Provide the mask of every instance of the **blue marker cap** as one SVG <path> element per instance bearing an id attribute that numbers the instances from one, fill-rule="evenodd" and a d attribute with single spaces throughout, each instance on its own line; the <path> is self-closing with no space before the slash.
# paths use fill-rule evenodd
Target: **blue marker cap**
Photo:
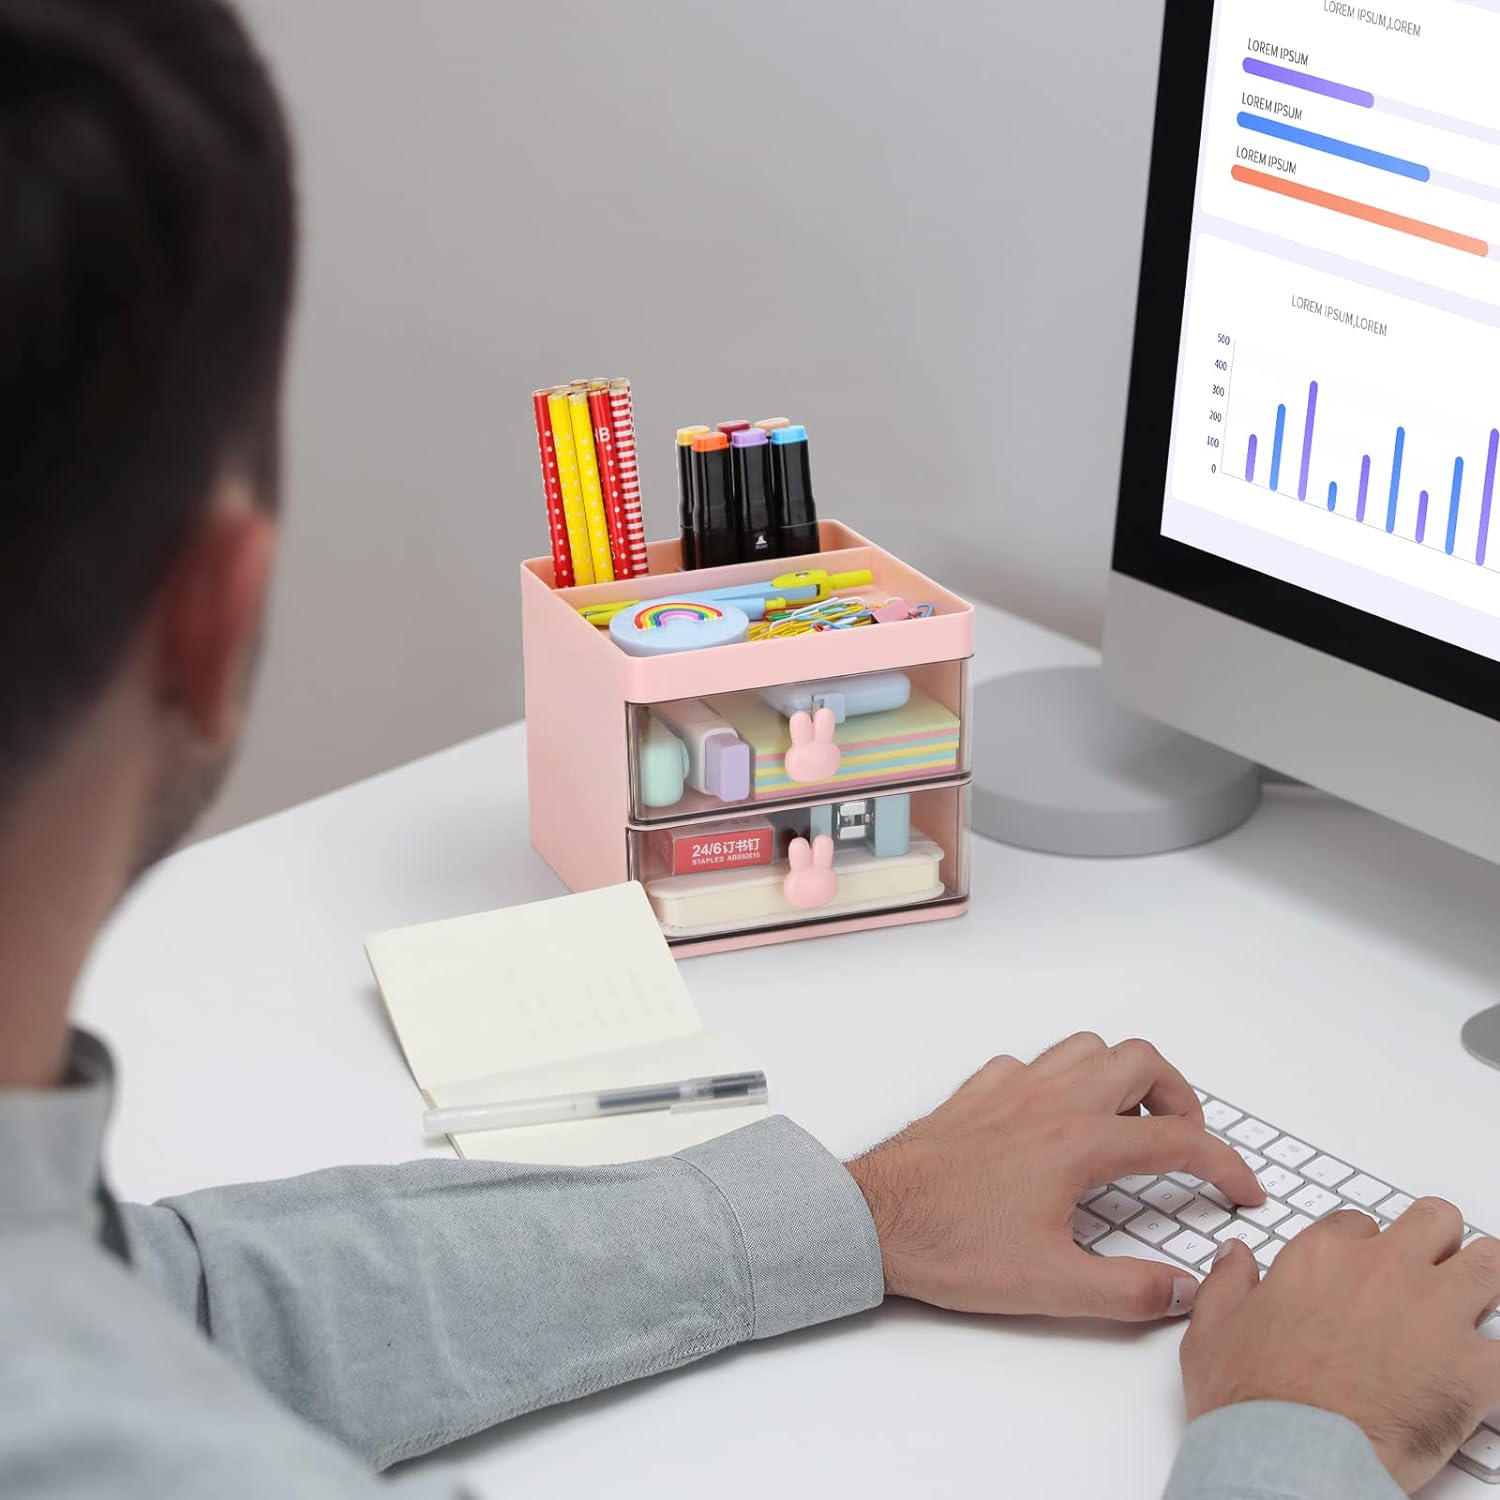
<path id="1" fill-rule="evenodd" d="M 807 441 L 807 433 L 804 426 L 796 425 L 774 430 L 770 434 L 770 440 L 773 445 L 779 445 Z"/>

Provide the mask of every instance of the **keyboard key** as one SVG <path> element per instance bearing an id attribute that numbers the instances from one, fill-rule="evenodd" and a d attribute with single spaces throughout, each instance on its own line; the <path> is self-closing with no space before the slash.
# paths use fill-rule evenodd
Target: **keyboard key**
<path id="1" fill-rule="evenodd" d="M 1321 1218 L 1332 1210 L 1342 1206 L 1342 1200 L 1321 1188 L 1309 1184 L 1288 1198 L 1289 1205 L 1313 1218 Z"/>
<path id="2" fill-rule="evenodd" d="M 1222 1132 L 1242 1118 L 1242 1112 L 1234 1110 L 1220 1101 L 1211 1101 L 1204 1104 L 1204 1117 L 1208 1130 L 1216 1132 Z"/>
<path id="3" fill-rule="evenodd" d="M 1341 1184 L 1338 1190 L 1342 1195 L 1363 1207 L 1372 1207 L 1388 1196 L 1392 1191 L 1389 1186 L 1365 1174 L 1360 1173 Z"/>
<path id="4" fill-rule="evenodd" d="M 1258 1151 L 1277 1137 L 1280 1132 L 1258 1120 L 1247 1117 L 1227 1131 L 1230 1141 Z"/>
<path id="5" fill-rule="evenodd" d="M 1136 1174 L 1117 1179 L 1113 1186 L 1129 1194 L 1138 1194 L 1141 1190 L 1157 1180 L 1156 1174 Z"/>
<path id="6" fill-rule="evenodd" d="M 1195 1193 L 1188 1188 L 1173 1181 L 1162 1180 L 1140 1194 L 1141 1200 L 1162 1213 L 1173 1214 L 1193 1200 Z"/>
<path id="7" fill-rule="evenodd" d="M 1285 1167 L 1297 1169 L 1317 1154 L 1315 1149 L 1289 1136 L 1284 1136 L 1264 1149 L 1267 1157 Z"/>
<path id="8" fill-rule="evenodd" d="M 1414 1201 L 1409 1195 L 1398 1192 L 1392 1195 L 1376 1206 L 1376 1212 L 1380 1217 L 1389 1221 L 1393 1221 L 1401 1216 L 1413 1205 Z"/>
<path id="9" fill-rule="evenodd" d="M 1258 1174 L 1258 1180 L 1265 1191 L 1272 1196 L 1284 1198 L 1304 1185 L 1304 1180 L 1294 1173 L 1280 1166 L 1270 1166 Z"/>
<path id="10" fill-rule="evenodd" d="M 1211 1184 L 1205 1184 L 1199 1190 L 1199 1196 L 1211 1202 L 1228 1211 L 1232 1211 L 1235 1206 L 1227 1196 L 1219 1189 Z"/>
<path id="11" fill-rule="evenodd" d="M 1284 1242 L 1275 1239 L 1271 1239 L 1255 1250 L 1255 1260 L 1265 1269 L 1269 1269 L 1277 1257 L 1285 1247 Z"/>
<path id="12" fill-rule="evenodd" d="M 1235 1146 L 1236 1151 L 1254 1173 L 1266 1166 L 1266 1159 L 1245 1147 Z"/>
<path id="13" fill-rule="evenodd" d="M 1089 1206 L 1094 1214 L 1104 1218 L 1114 1225 L 1122 1225 L 1141 1211 L 1142 1206 L 1137 1200 L 1117 1190 L 1112 1190 L 1104 1195 L 1092 1201 Z"/>
<path id="14" fill-rule="evenodd" d="M 1176 1218 L 1187 1228 L 1204 1233 L 1210 1233 L 1230 1220 L 1231 1215 L 1216 1204 L 1203 1197 L 1197 1197 L 1186 1207 L 1178 1212 Z"/>
<path id="15" fill-rule="evenodd" d="M 1162 1249 L 1171 1255 L 1194 1267 L 1206 1257 L 1212 1255 L 1217 1247 L 1213 1241 L 1191 1232 L 1185 1232 L 1166 1242 Z"/>
<path id="16" fill-rule="evenodd" d="M 1300 1213 L 1280 1222 L 1276 1227 L 1276 1233 L 1287 1241 L 1291 1240 L 1311 1225 L 1314 1221 L 1306 1215 Z"/>
<path id="17" fill-rule="evenodd" d="M 1159 1244 L 1179 1231 L 1180 1226 L 1173 1220 L 1152 1209 L 1130 1221 L 1126 1228 L 1130 1234 L 1142 1239 L 1153 1245 Z"/>
<path id="18" fill-rule="evenodd" d="M 1110 1230 L 1109 1224 L 1080 1206 L 1074 1210 L 1072 1220 L 1072 1232 L 1075 1242 L 1086 1248 Z"/>
<path id="19" fill-rule="evenodd" d="M 1184 1172 L 1169 1173 L 1171 1180 L 1183 1186 L 1196 1189 L 1202 1186 L 1202 1179 Z"/>
<path id="20" fill-rule="evenodd" d="M 1320 1155 L 1302 1169 L 1305 1176 L 1325 1187 L 1335 1187 L 1354 1173 L 1352 1168 L 1326 1155 Z"/>
<path id="21" fill-rule="evenodd" d="M 1490 1314 L 1486 1320 L 1479 1324 L 1477 1331 L 1480 1337 L 1490 1341 L 1500 1341 L 1500 1312 Z"/>
<path id="22" fill-rule="evenodd" d="M 1464 1457 L 1473 1461 L 1475 1465 L 1485 1471 L 1486 1476 L 1500 1472 L 1500 1434 L 1487 1427 L 1480 1427 L 1471 1438 L 1461 1445 L 1459 1451 Z"/>
<path id="23" fill-rule="evenodd" d="M 1198 1276 L 1196 1269 L 1191 1264 L 1185 1267 L 1176 1259 L 1157 1248 L 1135 1239 L 1117 1229 L 1090 1247 L 1092 1253 L 1109 1258 L 1134 1258 L 1166 1264 L 1177 1270 Z M 1178 1239 L 1196 1238 L 1179 1234 Z M 1210 1242 L 1200 1242 L 1208 1245 L 1213 1248 Z"/>
<path id="24" fill-rule="evenodd" d="M 1239 1217 L 1216 1232 L 1215 1237 L 1221 1244 L 1233 1239 L 1241 1240 L 1253 1250 L 1266 1241 L 1269 1237 L 1266 1231 L 1245 1222 Z"/>
<path id="25" fill-rule="evenodd" d="M 1272 1228 L 1288 1217 L 1291 1211 L 1283 1204 L 1273 1199 L 1268 1199 L 1266 1203 L 1256 1208 L 1241 1207 L 1237 1212 L 1240 1218 L 1263 1228 Z"/>

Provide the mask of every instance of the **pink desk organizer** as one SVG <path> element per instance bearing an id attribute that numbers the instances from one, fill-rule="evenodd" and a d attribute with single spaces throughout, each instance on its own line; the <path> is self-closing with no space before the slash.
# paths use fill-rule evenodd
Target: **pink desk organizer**
<path id="1" fill-rule="evenodd" d="M 677 542 L 651 544 L 649 577 L 557 590 L 550 557 L 528 560 L 521 571 L 531 839 L 535 847 L 572 890 L 585 890 L 639 878 L 678 952 L 704 952 L 961 915 L 968 907 L 968 664 L 974 650 L 972 606 L 842 524 L 823 522 L 820 554 L 681 573 Z M 685 787 L 678 803 L 643 807 L 640 757 L 654 706 L 699 699 L 766 719 L 757 689 L 898 671 L 912 683 L 912 699 L 899 715 L 845 722 L 843 770 L 826 784 L 787 784 L 782 759 L 790 739 L 749 752 L 759 788 L 730 804 Z M 577 612 L 585 605 L 631 600 L 646 601 L 770 579 L 808 568 L 875 575 L 865 592 L 934 605 L 931 618 L 732 645 L 653 658 L 632 657 Z M 838 845 L 834 869 L 841 895 L 829 900 L 828 842 Z M 907 818 L 909 839 L 893 844 Z M 793 723 L 770 716 L 789 735 Z"/>

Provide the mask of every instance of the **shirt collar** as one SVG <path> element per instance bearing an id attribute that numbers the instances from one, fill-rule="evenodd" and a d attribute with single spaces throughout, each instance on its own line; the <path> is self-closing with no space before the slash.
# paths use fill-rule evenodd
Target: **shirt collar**
<path id="1" fill-rule="evenodd" d="M 0 1234 L 56 1225 L 71 1225 L 91 1235 L 99 1233 L 101 1152 L 113 1094 L 113 1067 L 106 1047 L 90 1034 L 73 1033 L 65 1083 L 52 1090 L 0 1090 Z"/>

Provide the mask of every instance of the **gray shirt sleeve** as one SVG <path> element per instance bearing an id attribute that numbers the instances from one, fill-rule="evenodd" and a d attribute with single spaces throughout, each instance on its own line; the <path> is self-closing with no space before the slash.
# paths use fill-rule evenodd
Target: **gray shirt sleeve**
<path id="1" fill-rule="evenodd" d="M 1404 1494 L 1378 1458 L 1365 1434 L 1345 1418 L 1307 1406 L 1269 1402 L 1251 1402 L 1225 1408 L 1198 1419 L 1188 1428 L 1163 1500 L 1403 1500 Z"/>
<path id="2" fill-rule="evenodd" d="M 381 1468 L 536 1409 L 679 1366 L 742 1341 L 764 1338 L 875 1306 L 883 1296 L 883 1267 L 873 1224 L 853 1178 L 822 1147 L 784 1118 L 774 1118 L 666 1159 L 614 1167 L 570 1169 L 449 1161 L 330 1170 L 286 1181 L 213 1189 L 123 1211 L 135 1267 L 279 1400 Z"/>

